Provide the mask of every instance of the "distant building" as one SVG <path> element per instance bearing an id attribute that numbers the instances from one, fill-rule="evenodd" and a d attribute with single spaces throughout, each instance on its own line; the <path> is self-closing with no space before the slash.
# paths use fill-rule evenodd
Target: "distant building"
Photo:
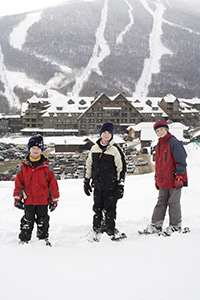
<path id="1" fill-rule="evenodd" d="M 23 127 L 22 123 L 22 119 L 21 119 L 20 115 L 8 115 L 0 114 L 0 134 L 3 135 L 7 134 L 8 133 L 13 133 L 20 132 L 20 131 Z"/>
<path id="2" fill-rule="evenodd" d="M 131 102 L 134 107 L 141 113 L 145 120 L 145 122 L 149 122 L 161 120 L 167 120 L 168 118 L 168 116 L 161 107 L 158 106 L 158 104 L 160 100 L 160 98 L 153 97 L 149 97 L 145 99 L 141 100 L 138 99 L 134 100 L 132 98 L 128 97 L 127 99 Z"/>
<path id="3" fill-rule="evenodd" d="M 133 131 L 134 131 L 136 137 L 138 137 L 141 143 L 141 147 L 146 147 L 150 146 L 152 142 L 156 141 L 156 144 L 158 139 L 156 134 L 154 130 L 153 131 L 153 126 L 155 122 L 143 122 L 134 126 L 130 126 L 127 128 L 128 132 Z M 174 122 L 170 124 L 169 125 L 169 130 L 171 134 L 181 141 L 184 142 L 189 141 L 184 138 L 184 131 L 188 131 L 188 127 L 183 124 L 179 122 Z"/>
<path id="4" fill-rule="evenodd" d="M 102 123 L 109 121 L 113 122 L 115 129 L 115 133 L 122 133 L 126 132 L 126 129 L 129 124 L 133 124 L 144 121 L 145 118 L 143 116 L 127 99 L 124 95 L 120 94 L 116 96 L 112 97 L 108 97 L 106 94 L 102 94 L 94 100 L 94 102 L 78 117 L 79 133 L 80 135 L 93 134 L 99 132 L 100 127 Z"/>
<path id="5" fill-rule="evenodd" d="M 26 128 L 43 128 L 44 122 L 42 116 L 42 112 L 48 108 L 51 105 L 47 98 L 38 98 L 34 95 L 33 97 L 27 100 L 27 107 L 25 111 L 23 113 L 23 127 Z"/>
<path id="6" fill-rule="evenodd" d="M 162 108 L 165 113 L 167 114 L 169 119 L 175 122 L 177 122 L 181 121 L 182 117 L 181 115 L 181 111 L 179 105 L 179 101 L 174 95 L 170 94 L 167 95 L 161 99 L 161 100 L 158 104 L 158 106 Z"/>
<path id="7" fill-rule="evenodd" d="M 148 97 L 144 99 L 135 99 L 132 97 L 127 97 L 122 93 L 111 97 L 103 93 L 103 94 L 92 97 L 65 96 L 55 91 L 48 91 L 48 98 L 39 98 L 34 96 L 28 100 L 26 104 L 23 103 L 21 116 L 23 121 L 23 128 L 22 133 L 31 135 L 39 132 L 45 136 L 58 135 L 79 135 L 81 136 L 98 133 L 102 123 L 109 121 L 114 122 L 115 132 L 119 134 L 126 134 L 126 128 L 131 125 L 135 125 L 141 122 L 154 122 L 160 120 L 170 120 L 174 122 L 181 122 L 188 126 L 197 126 L 200 122 L 200 111 L 198 110 L 200 103 L 196 98 L 189 100 L 183 99 L 179 99 L 170 94 L 167 95 L 161 99 L 157 97 Z M 129 132 L 132 137 L 138 134 L 131 130 Z M 7 126 L 2 120 L 2 126 Z"/>

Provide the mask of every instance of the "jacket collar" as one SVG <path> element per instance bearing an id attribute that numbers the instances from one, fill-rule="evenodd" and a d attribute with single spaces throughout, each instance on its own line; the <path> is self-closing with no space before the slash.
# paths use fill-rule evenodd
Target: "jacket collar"
<path id="1" fill-rule="evenodd" d="M 41 155 L 40 165 L 48 165 L 48 161 L 46 157 L 42 154 Z M 29 159 L 29 155 L 25 156 L 27 157 L 22 161 L 22 164 L 28 166 L 32 166 L 32 165 Z"/>
<path id="2" fill-rule="evenodd" d="M 114 143 L 113 139 L 112 137 L 110 141 L 106 146 L 102 146 L 101 143 L 101 138 L 99 138 L 96 142 L 98 145 L 102 150 L 106 150 L 106 149 L 111 147 Z"/>
<path id="3" fill-rule="evenodd" d="M 169 132 L 164 138 L 159 138 L 159 143 L 163 143 L 168 141 L 173 135 L 172 136 Z"/>

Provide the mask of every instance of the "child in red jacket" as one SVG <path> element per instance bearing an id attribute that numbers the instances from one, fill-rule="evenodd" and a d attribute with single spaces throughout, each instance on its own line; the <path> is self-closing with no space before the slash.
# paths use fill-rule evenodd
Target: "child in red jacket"
<path id="1" fill-rule="evenodd" d="M 169 209 L 169 226 L 162 233 L 165 235 L 169 235 L 176 231 L 181 231 L 182 220 L 180 200 L 181 196 L 182 187 L 187 185 L 187 179 L 186 160 L 187 154 L 181 142 L 175 137 L 169 133 L 169 129 L 168 124 L 164 121 L 159 121 L 154 124 L 154 129 L 159 139 L 156 147 L 155 162 L 155 185 L 159 192 L 158 200 L 153 212 L 151 220 L 151 224 L 143 231 L 147 234 L 157 233 L 161 232 L 167 208 Z"/>
<path id="2" fill-rule="evenodd" d="M 30 241 L 35 221 L 37 225 L 37 238 L 47 240 L 48 238 L 49 221 L 48 208 L 52 211 L 56 208 L 59 196 L 58 184 L 53 172 L 49 166 L 49 163 L 46 157 L 42 153 L 44 146 L 43 138 L 41 135 L 37 135 L 30 138 L 28 144 L 29 155 L 22 162 L 15 180 L 15 186 L 13 195 L 14 197 L 14 206 L 20 209 L 24 209 L 25 213 L 21 220 L 20 228 L 21 230 L 19 236 L 20 241 L 27 243 Z"/>

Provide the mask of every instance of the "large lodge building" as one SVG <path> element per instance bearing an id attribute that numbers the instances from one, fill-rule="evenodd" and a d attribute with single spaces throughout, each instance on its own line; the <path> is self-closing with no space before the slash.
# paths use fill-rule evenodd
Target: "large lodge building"
<path id="1" fill-rule="evenodd" d="M 94 98 L 90 97 L 68 97 L 55 92 L 50 91 L 48 98 L 38 98 L 34 96 L 23 103 L 21 117 L 17 116 L 10 122 L 9 116 L 4 116 L 0 115 L 0 133 L 4 134 L 8 132 L 17 132 L 21 131 L 24 135 L 31 135 L 39 132 L 45 136 L 52 135 L 76 135 L 80 136 L 98 133 L 100 127 L 103 122 L 110 121 L 114 123 L 116 133 L 122 134 L 126 132 L 128 126 L 144 122 L 154 122 L 161 119 L 166 120 L 170 120 L 174 122 L 180 122 L 188 126 L 200 126 L 200 99 L 196 98 L 192 99 L 179 99 L 174 96 L 169 94 L 164 97 L 148 97 L 142 100 L 130 97 L 126 97 L 123 93 L 110 97 L 105 94 L 102 94 Z M 16 124 L 13 128 L 11 123 Z M 20 119 L 20 127 L 19 124 L 19 117 Z"/>

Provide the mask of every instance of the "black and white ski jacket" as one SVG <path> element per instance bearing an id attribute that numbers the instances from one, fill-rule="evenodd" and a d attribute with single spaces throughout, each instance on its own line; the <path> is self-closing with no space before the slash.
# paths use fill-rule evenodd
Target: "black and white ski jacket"
<path id="1" fill-rule="evenodd" d="M 124 155 L 120 147 L 111 140 L 108 145 L 104 148 L 100 145 L 101 137 L 92 147 L 89 153 L 88 157 L 86 161 L 86 173 L 85 177 L 89 179 L 92 178 L 92 182 L 95 188 L 102 190 L 114 190 L 119 182 L 125 180 L 126 169 L 126 165 Z"/>

